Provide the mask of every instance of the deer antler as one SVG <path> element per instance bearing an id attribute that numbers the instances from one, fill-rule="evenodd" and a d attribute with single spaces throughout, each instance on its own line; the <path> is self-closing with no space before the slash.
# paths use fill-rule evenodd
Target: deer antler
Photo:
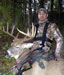
<path id="1" fill-rule="evenodd" d="M 26 33 L 22 31 L 17 28 L 18 31 L 22 34 L 26 36 L 31 37 L 29 34 L 29 33 Z M 29 32 L 29 30 L 27 31 Z"/>
<path id="2" fill-rule="evenodd" d="M 9 30 L 9 26 L 7 22 L 7 26 L 6 31 L 4 25 L 3 28 L 0 28 L 0 32 L 1 31 L 6 34 L 12 37 L 12 38 L 16 38 L 13 34 L 15 26 L 12 27 L 12 30 L 10 34 Z"/>
<path id="3" fill-rule="evenodd" d="M 31 38 L 35 36 L 35 29 L 33 23 L 32 24 L 32 33 L 31 31 L 32 34 L 29 33 L 29 29 L 27 29 L 27 33 L 26 33 L 22 31 L 17 28 L 17 29 L 19 32 L 20 33 Z"/>

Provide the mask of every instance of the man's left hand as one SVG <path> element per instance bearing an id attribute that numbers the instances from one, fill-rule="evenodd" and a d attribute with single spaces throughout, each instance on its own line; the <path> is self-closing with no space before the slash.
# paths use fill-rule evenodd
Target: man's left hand
<path id="1" fill-rule="evenodd" d="M 60 57 L 60 53 L 58 52 L 55 53 L 56 57 Z"/>

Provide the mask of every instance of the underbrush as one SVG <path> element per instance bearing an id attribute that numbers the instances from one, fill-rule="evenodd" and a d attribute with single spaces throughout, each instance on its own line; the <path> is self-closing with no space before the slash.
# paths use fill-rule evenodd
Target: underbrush
<path id="1" fill-rule="evenodd" d="M 2 56 L 0 59 L 0 73 L 3 72 L 12 67 L 16 64 L 16 62 L 14 58 L 5 58 L 5 56 Z M 4 75 L 8 75 L 6 73 L 8 72 L 4 73 Z M 12 75 L 12 73 L 10 74 Z"/>
<path id="2" fill-rule="evenodd" d="M 2 75 L 1 73 L 12 67 L 16 64 L 16 62 L 14 58 L 6 58 L 4 54 L 7 49 L 9 48 L 10 44 L 12 41 L 11 40 L 13 39 L 11 39 L 5 35 L 2 35 L 0 39 L 0 75 Z M 11 71 L 7 71 L 11 73 L 8 75 L 13 75 Z M 7 72 L 3 74 L 4 75 L 7 75 Z"/>

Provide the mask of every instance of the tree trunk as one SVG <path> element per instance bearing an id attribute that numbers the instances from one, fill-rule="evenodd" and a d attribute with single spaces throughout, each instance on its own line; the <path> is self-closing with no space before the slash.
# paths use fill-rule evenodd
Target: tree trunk
<path id="1" fill-rule="evenodd" d="M 51 19 L 50 17 L 51 21 L 53 21 L 53 8 L 54 0 L 51 0 Z"/>
<path id="2" fill-rule="evenodd" d="M 36 18 L 36 1 L 34 0 L 34 8 L 33 19 L 33 23 L 35 23 L 37 19 Z"/>
<path id="3" fill-rule="evenodd" d="M 16 14 L 15 13 L 16 5 L 16 1 L 18 0 L 13 0 L 13 25 L 15 25 L 15 20 Z"/>
<path id="4" fill-rule="evenodd" d="M 39 0 L 40 8 L 43 8 L 44 6 L 44 0 Z"/>
<path id="5" fill-rule="evenodd" d="M 60 20 L 62 16 L 61 17 L 62 11 L 62 0 L 58 0 L 58 6 L 59 16 L 59 20 Z"/>
<path id="6" fill-rule="evenodd" d="M 26 12 L 26 4 L 25 6 L 25 15 L 24 19 L 25 17 L 25 23 L 26 21 L 26 15 L 27 17 Z"/>
<path id="7" fill-rule="evenodd" d="M 32 0 L 29 0 L 29 28 L 32 22 L 32 10 L 31 6 Z"/>

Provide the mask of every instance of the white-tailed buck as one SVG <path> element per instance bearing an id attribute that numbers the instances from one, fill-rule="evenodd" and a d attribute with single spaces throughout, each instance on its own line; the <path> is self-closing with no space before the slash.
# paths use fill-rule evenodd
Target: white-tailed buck
<path id="1" fill-rule="evenodd" d="M 31 33 L 29 33 L 29 29 L 27 29 L 27 33 L 21 31 L 17 28 L 18 31 L 22 34 L 26 36 L 27 36 L 27 37 L 19 39 L 18 38 L 18 33 L 17 36 L 14 36 L 13 34 L 15 26 L 14 25 L 10 34 L 9 32 L 9 28 L 7 24 L 7 28 L 6 32 L 4 26 L 2 31 L 2 29 L 0 29 L 0 30 L 7 34 L 8 35 L 9 35 L 14 38 L 13 43 L 12 41 L 11 47 L 7 50 L 8 56 L 13 57 L 16 59 L 17 63 L 18 63 L 26 58 L 33 53 L 32 52 L 31 50 L 30 50 L 34 44 L 31 42 L 29 41 L 32 40 L 34 38 L 35 34 L 34 28 L 35 30 L 33 23 L 32 25 L 32 29 Z M 45 60 L 44 59 L 42 55 L 43 54 L 41 54 L 37 56 L 36 55 L 35 60 L 33 64 L 31 69 L 27 71 L 24 72 L 23 75 L 64 75 L 64 63 L 62 59 L 59 60 L 61 61 L 56 61 L 52 60 L 54 61 L 49 61 L 49 62 Z M 44 56 L 45 58 L 45 55 Z"/>
<path id="2" fill-rule="evenodd" d="M 16 36 L 13 35 L 14 33 L 15 26 L 13 26 L 11 32 L 9 32 L 9 28 L 8 24 L 6 30 L 4 26 L 1 28 L 0 27 L 0 31 L 1 31 L 10 36 L 14 38 L 12 43 L 11 44 L 11 49 L 10 47 L 7 51 L 9 54 L 9 56 L 13 57 L 17 60 L 19 56 L 23 54 L 24 50 L 24 49 L 28 49 L 32 47 L 33 45 L 34 44 L 29 42 L 32 38 L 33 40 L 34 35 L 35 37 L 34 29 L 34 25 L 32 23 L 32 30 L 30 34 L 29 29 L 28 27 L 27 32 L 27 33 L 24 32 L 19 30 L 17 27 L 17 29 L 20 33 L 26 36 L 28 36 L 20 39 L 18 38 L 19 34 L 18 36 L 19 32 Z M 30 50 L 28 51 L 26 50 L 25 52 L 30 52 Z M 29 43 L 26 43 L 27 42 Z"/>

